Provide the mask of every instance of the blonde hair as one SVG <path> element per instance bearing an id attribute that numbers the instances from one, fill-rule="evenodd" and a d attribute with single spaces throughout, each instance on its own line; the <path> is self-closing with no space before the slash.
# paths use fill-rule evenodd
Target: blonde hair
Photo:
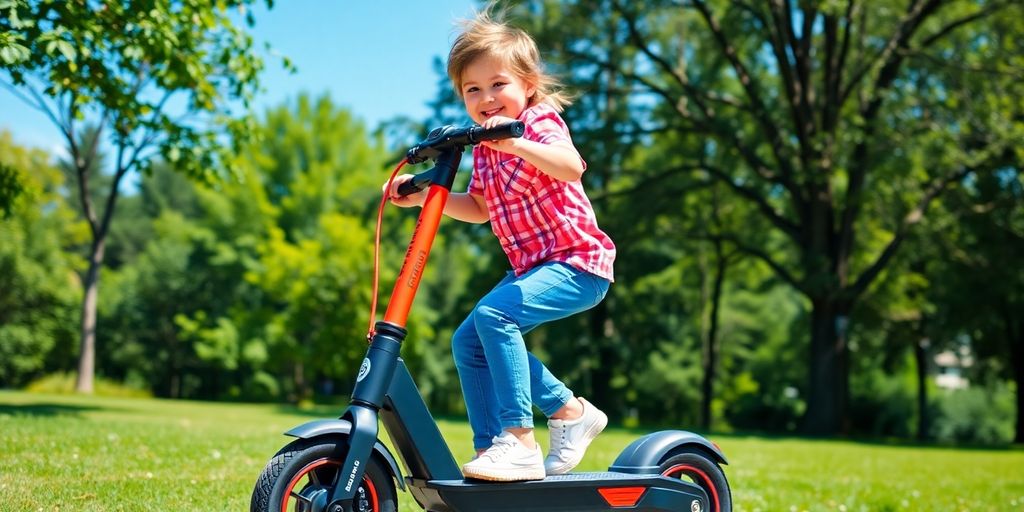
<path id="1" fill-rule="evenodd" d="M 504 11 L 491 15 L 493 3 L 472 19 L 459 22 L 463 29 L 454 42 L 449 54 L 447 71 L 458 97 L 463 98 L 462 83 L 462 74 L 469 65 L 481 57 L 497 58 L 504 64 L 520 79 L 536 87 L 536 92 L 527 100 L 530 106 L 545 102 L 559 112 L 571 103 L 572 97 L 562 90 L 558 80 L 544 72 L 538 48 L 532 37 L 522 30 L 503 23 Z"/>

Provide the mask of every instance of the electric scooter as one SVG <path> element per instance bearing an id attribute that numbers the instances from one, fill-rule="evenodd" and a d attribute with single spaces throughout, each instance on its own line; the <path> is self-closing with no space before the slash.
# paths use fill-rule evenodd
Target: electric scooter
<path id="1" fill-rule="evenodd" d="M 359 370 L 349 406 L 339 419 L 316 420 L 293 428 L 285 434 L 297 438 L 274 455 L 258 477 L 251 499 L 251 512 L 396 512 L 398 489 L 407 490 L 422 509 L 431 512 L 479 511 L 648 511 L 731 512 L 731 492 L 721 465 L 728 463 L 718 447 L 701 436 L 683 431 L 662 431 L 643 436 L 626 447 L 606 472 L 581 472 L 516 483 L 495 483 L 464 478 L 399 353 L 407 332 L 404 327 L 465 148 L 481 141 L 520 137 L 525 130 L 521 121 L 492 128 L 447 126 L 433 130 L 426 139 L 409 150 L 404 161 L 395 170 L 387 186 L 405 163 L 420 163 L 432 158 L 435 166 L 401 185 L 397 193 L 404 196 L 430 187 L 383 320 L 369 333 L 370 345 Z M 383 424 L 404 467 L 403 474 L 392 452 L 379 441 L 379 423 Z"/>

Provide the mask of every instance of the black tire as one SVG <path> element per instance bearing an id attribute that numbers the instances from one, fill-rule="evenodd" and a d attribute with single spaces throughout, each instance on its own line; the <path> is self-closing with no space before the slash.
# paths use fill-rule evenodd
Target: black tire
<path id="1" fill-rule="evenodd" d="M 664 476 L 683 479 L 691 482 L 702 488 L 708 496 L 711 503 L 708 511 L 700 512 L 732 512 L 731 492 L 725 474 L 715 459 L 709 454 L 701 450 L 692 448 L 685 448 L 684 450 L 664 460 L 660 466 L 660 473 Z"/>
<path id="2" fill-rule="evenodd" d="M 346 440 L 335 435 L 310 439 L 299 439 L 282 448 L 267 464 L 259 476 L 252 494 L 250 512 L 323 512 L 345 454 Z M 355 510 L 362 512 L 397 512 L 397 498 L 392 476 L 389 469 L 375 456 L 371 456 L 365 470 L 363 481 L 357 488 Z"/>

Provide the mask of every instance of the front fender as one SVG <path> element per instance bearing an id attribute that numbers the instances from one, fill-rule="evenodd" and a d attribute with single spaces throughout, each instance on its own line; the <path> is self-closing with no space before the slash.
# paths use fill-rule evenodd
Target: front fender
<path id="1" fill-rule="evenodd" d="M 700 435 L 684 431 L 660 431 L 639 438 L 624 449 L 610 467 L 608 471 L 636 474 L 658 474 L 661 462 L 679 448 L 690 445 L 704 450 L 717 462 L 721 464 L 728 464 L 724 455 L 718 447 Z"/>
<path id="2" fill-rule="evenodd" d="M 295 427 L 286 432 L 285 435 L 302 439 L 310 439 L 321 436 L 334 434 L 347 435 L 351 432 L 352 426 L 349 421 L 342 419 L 325 419 L 321 420 L 315 420 Z M 386 461 L 399 488 L 404 491 L 405 487 L 404 478 L 395 459 L 388 449 L 378 440 L 372 449 Z"/>

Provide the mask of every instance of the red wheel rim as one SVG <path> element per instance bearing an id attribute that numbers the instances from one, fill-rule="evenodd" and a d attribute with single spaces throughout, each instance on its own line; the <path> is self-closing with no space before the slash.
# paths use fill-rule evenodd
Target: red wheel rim
<path id="1" fill-rule="evenodd" d="M 340 466 L 340 461 L 325 458 L 321 458 L 310 463 L 303 467 L 289 483 L 283 496 L 280 508 L 283 512 L 288 510 L 289 501 L 297 495 L 293 495 L 294 488 L 313 471 L 324 466 Z M 372 481 L 364 475 L 361 486 L 365 488 L 369 494 L 370 502 L 370 510 L 375 511 L 379 510 L 378 496 L 374 485 Z"/>
<path id="2" fill-rule="evenodd" d="M 679 464 L 669 468 L 662 473 L 662 476 L 671 477 L 677 477 L 683 474 L 700 481 L 694 482 L 699 486 L 709 492 L 712 503 L 712 511 L 719 512 L 720 508 L 717 490 L 708 474 L 702 470 L 693 466 L 686 464 Z"/>

